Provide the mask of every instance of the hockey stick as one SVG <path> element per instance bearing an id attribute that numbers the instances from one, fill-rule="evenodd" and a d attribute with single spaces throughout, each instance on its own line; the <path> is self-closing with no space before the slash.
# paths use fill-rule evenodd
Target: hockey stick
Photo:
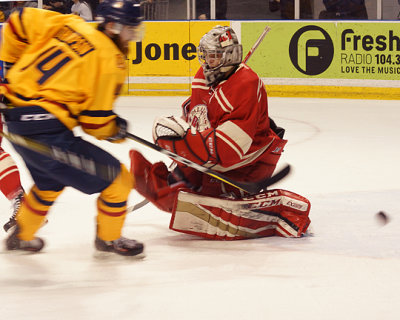
<path id="1" fill-rule="evenodd" d="M 251 194 L 255 194 L 282 179 L 289 174 L 290 170 L 290 165 L 287 165 L 276 174 L 268 178 L 255 182 L 239 182 L 231 179 L 213 170 L 207 168 L 189 160 L 180 156 L 146 140 L 137 136 L 127 132 L 127 137 L 161 153 L 179 162 L 197 170 L 201 172 L 209 175 L 215 178 L 239 189 Z"/>
<path id="2" fill-rule="evenodd" d="M 247 62 L 259 45 L 266 35 L 271 29 L 269 26 L 266 26 L 261 34 L 243 60 L 242 63 L 247 63 Z"/>
<path id="3" fill-rule="evenodd" d="M 98 176 L 106 181 L 113 181 L 119 173 L 115 168 L 99 164 L 90 159 L 86 159 L 68 151 L 64 151 L 56 147 L 47 145 L 19 135 L 8 133 L 9 134 L 0 131 L 0 135 L 7 139 L 11 142 L 41 154 L 55 160 L 59 161 L 83 172 Z M 146 199 L 145 199 L 140 202 L 127 208 L 127 213 L 137 210 L 150 202 Z"/>
<path id="4" fill-rule="evenodd" d="M 119 168 L 98 163 L 91 159 L 86 158 L 70 151 L 63 150 L 55 146 L 48 145 L 22 136 L 17 134 L 7 133 L 0 131 L 0 136 L 2 136 L 11 142 L 20 146 L 28 149 L 65 164 L 73 168 L 100 178 L 106 181 L 112 182 L 119 175 Z"/>

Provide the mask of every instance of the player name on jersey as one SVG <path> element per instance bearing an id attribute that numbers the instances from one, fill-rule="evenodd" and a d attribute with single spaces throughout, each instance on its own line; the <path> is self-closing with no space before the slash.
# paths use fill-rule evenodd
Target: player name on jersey
<path id="1" fill-rule="evenodd" d="M 66 25 L 58 31 L 58 32 L 55 36 L 55 38 L 62 42 L 66 43 L 71 49 L 81 57 L 85 55 L 94 50 L 94 45 L 81 35 L 70 27 Z"/>

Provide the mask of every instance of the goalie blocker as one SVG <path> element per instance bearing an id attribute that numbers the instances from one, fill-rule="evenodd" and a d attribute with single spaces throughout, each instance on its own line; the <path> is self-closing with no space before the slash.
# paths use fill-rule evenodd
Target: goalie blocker
<path id="1" fill-rule="evenodd" d="M 236 240 L 274 236 L 289 237 L 300 237 L 305 234 L 310 223 L 309 215 L 310 203 L 307 199 L 290 191 L 277 189 L 238 199 L 231 199 L 203 196 L 190 191 L 180 191 L 175 203 L 169 228 L 173 230 L 214 240 Z"/>

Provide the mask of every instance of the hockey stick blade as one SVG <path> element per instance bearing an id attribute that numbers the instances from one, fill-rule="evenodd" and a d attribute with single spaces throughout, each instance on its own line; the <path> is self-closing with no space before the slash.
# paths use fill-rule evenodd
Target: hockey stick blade
<path id="1" fill-rule="evenodd" d="M 268 178 L 254 182 L 242 182 L 234 181 L 224 177 L 225 180 L 221 179 L 219 179 L 231 185 L 247 192 L 251 194 L 256 194 L 262 191 L 263 190 L 265 190 L 270 186 L 278 182 L 284 178 L 289 174 L 291 170 L 291 167 L 288 163 L 287 165 L 275 174 Z M 228 179 L 231 183 L 227 182 Z"/>
<path id="2" fill-rule="evenodd" d="M 239 182 L 231 179 L 215 171 L 200 165 L 178 155 L 146 140 L 130 133 L 127 133 L 127 137 L 146 146 L 163 154 L 171 158 L 176 161 L 195 169 L 201 172 L 209 175 L 219 180 L 237 188 L 251 194 L 255 194 L 282 179 L 289 174 L 290 170 L 290 165 L 288 165 L 280 171 L 275 175 L 269 178 L 256 182 Z"/>
<path id="3" fill-rule="evenodd" d="M 141 208 L 150 202 L 148 201 L 150 200 L 145 199 L 140 202 L 132 206 L 128 207 L 126 211 L 128 212 L 126 213 L 129 213 L 137 210 Z"/>

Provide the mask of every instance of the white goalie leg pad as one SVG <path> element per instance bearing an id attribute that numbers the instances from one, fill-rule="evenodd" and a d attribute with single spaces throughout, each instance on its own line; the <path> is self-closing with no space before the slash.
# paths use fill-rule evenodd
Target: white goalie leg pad
<path id="1" fill-rule="evenodd" d="M 272 236 L 293 237 L 300 237 L 305 233 L 310 223 L 309 215 L 310 207 L 310 202 L 305 198 L 289 191 L 277 189 L 261 193 L 253 196 L 236 199 L 228 199 L 204 196 L 195 193 L 183 191 L 179 192 L 172 214 L 170 226 L 172 230 L 217 240 L 237 240 Z"/>

